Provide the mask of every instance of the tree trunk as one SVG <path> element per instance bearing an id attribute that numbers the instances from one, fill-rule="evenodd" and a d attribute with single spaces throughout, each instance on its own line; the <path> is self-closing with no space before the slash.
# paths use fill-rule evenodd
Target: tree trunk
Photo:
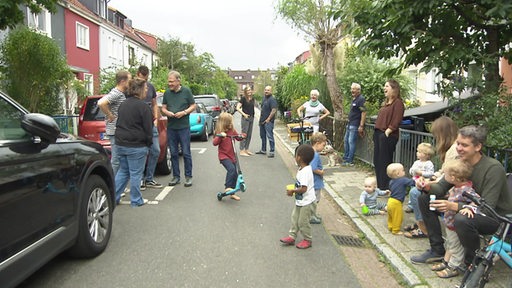
<path id="1" fill-rule="evenodd" d="M 324 59 L 323 63 L 324 67 L 323 67 L 326 74 L 326 81 L 332 104 L 333 109 L 333 113 L 335 120 L 341 120 L 343 115 L 343 99 L 341 90 L 337 84 L 335 64 L 334 53 L 334 49 L 335 45 L 327 43 L 320 43 L 321 49 L 323 53 Z"/>
<path id="2" fill-rule="evenodd" d="M 490 62 L 488 61 L 484 63 L 485 92 L 494 92 L 498 91 L 501 84 L 503 80 L 499 73 L 499 59 L 495 59 L 495 61 Z M 488 55 L 497 55 L 498 53 L 500 44 L 499 43 L 498 32 L 496 28 L 486 28 L 488 42 L 486 51 Z"/>

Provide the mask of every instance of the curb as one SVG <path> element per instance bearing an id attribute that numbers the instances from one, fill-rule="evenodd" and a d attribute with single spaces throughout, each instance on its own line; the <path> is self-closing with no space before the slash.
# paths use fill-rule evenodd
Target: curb
<path id="1" fill-rule="evenodd" d="M 430 287 L 416 275 L 415 271 L 409 267 L 408 262 L 404 261 L 401 255 L 386 242 L 373 230 L 371 226 L 361 219 L 360 215 L 356 213 L 344 199 L 338 195 L 332 187 L 326 182 L 324 189 L 342 210 L 352 221 L 357 227 L 380 253 L 385 257 L 398 273 L 400 273 L 409 286 L 420 287 Z M 288 150 L 293 155 L 294 150 L 278 133 L 274 132 L 274 137 L 279 139 L 279 140 Z"/>

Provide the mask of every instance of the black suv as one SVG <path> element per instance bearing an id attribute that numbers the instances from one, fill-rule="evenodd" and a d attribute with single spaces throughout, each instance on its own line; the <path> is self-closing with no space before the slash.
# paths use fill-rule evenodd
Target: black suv
<path id="1" fill-rule="evenodd" d="M 109 241 L 111 233 L 114 207 L 114 180 L 109 158 L 104 148 L 98 143 L 81 140 L 71 135 L 62 134 L 55 120 L 49 116 L 29 112 L 5 94 L 0 91 L 0 282 L 2 287 L 14 287 L 58 254 L 65 251 L 76 257 L 88 258 L 96 256 L 103 252 Z"/>
<path id="2" fill-rule="evenodd" d="M 216 121 L 222 110 L 223 105 L 217 95 L 213 94 L 209 95 L 196 95 L 194 96 L 195 102 L 203 103 L 206 107 L 208 112 L 212 117 L 214 121 Z"/>

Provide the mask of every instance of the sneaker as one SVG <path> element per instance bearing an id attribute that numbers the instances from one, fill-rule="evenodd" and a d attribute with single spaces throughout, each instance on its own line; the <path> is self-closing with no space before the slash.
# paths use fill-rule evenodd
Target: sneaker
<path id="1" fill-rule="evenodd" d="M 266 153 L 266 151 L 260 151 L 262 150 L 258 151 L 254 154 L 265 155 Z"/>
<path id="2" fill-rule="evenodd" d="M 351 167 L 355 166 L 354 165 L 354 163 L 346 162 L 342 163 L 342 166 Z"/>
<path id="3" fill-rule="evenodd" d="M 139 207 L 144 205 L 148 203 L 150 201 L 147 199 L 143 198 L 143 203 L 141 204 L 139 204 L 133 207 Z"/>
<path id="4" fill-rule="evenodd" d="M 407 207 L 405 210 L 405 213 L 413 213 L 414 212 L 412 208 L 411 207 Z"/>
<path id="5" fill-rule="evenodd" d="M 295 246 L 299 249 L 306 249 L 311 247 L 312 246 L 312 242 L 308 240 L 304 239 Z"/>
<path id="6" fill-rule="evenodd" d="M 268 155 L 268 158 L 274 158 L 274 152 L 270 152 Z"/>
<path id="7" fill-rule="evenodd" d="M 280 241 L 284 245 L 288 246 L 296 244 L 295 243 L 295 239 L 289 236 L 287 237 L 281 238 Z"/>
<path id="8" fill-rule="evenodd" d="M 192 186 L 192 177 L 186 177 L 186 179 L 184 185 L 185 187 L 189 187 Z"/>
<path id="9" fill-rule="evenodd" d="M 429 249 L 429 250 L 420 255 L 412 256 L 410 259 L 412 263 L 416 264 L 420 264 L 437 262 L 441 261 L 444 257 L 444 253 L 439 255 L 434 253 Z"/>
<path id="10" fill-rule="evenodd" d="M 180 183 L 180 178 L 178 177 L 173 177 L 171 181 L 170 183 L 169 181 L 169 186 L 174 186 Z"/>
<path id="11" fill-rule="evenodd" d="M 145 182 L 145 186 L 146 186 L 150 188 L 162 188 L 163 186 L 163 185 L 159 183 L 154 180 L 150 180 Z"/>
<path id="12" fill-rule="evenodd" d="M 145 181 L 141 181 L 140 191 L 145 191 L 146 190 L 146 186 Z"/>
<path id="13" fill-rule="evenodd" d="M 310 218 L 310 224 L 321 224 L 322 222 L 323 221 L 319 218 L 314 216 Z"/>

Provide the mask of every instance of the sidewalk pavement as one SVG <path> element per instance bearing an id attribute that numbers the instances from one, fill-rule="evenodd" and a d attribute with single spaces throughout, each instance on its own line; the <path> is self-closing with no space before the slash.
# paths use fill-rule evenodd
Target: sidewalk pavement
<path id="1" fill-rule="evenodd" d="M 428 238 L 414 239 L 392 235 L 387 229 L 387 215 L 363 216 L 359 204 L 359 197 L 363 189 L 363 183 L 365 178 L 373 174 L 370 172 L 366 172 L 356 166 L 352 167 L 339 166 L 331 167 L 327 166 L 327 158 L 322 156 L 325 174 L 324 178 L 325 184 L 325 190 L 361 231 L 369 242 L 387 259 L 397 272 L 401 274 L 409 287 L 454 287 L 460 283 L 462 275 L 448 279 L 442 279 L 430 270 L 431 264 L 412 264 L 409 259 L 413 255 L 421 254 L 429 248 Z M 512 274 L 503 261 L 499 261 L 491 275 L 491 280 L 485 287 L 495 287 L 512 288 Z M 276 119 L 274 130 L 276 141 L 281 141 L 293 155 L 298 142 L 292 142 L 288 136 L 286 125 L 281 121 Z M 403 226 L 414 223 L 414 214 L 404 214 Z M 404 210 L 407 205 L 408 198 L 405 199 Z M 381 201 L 387 201 L 387 197 L 382 197 Z"/>

